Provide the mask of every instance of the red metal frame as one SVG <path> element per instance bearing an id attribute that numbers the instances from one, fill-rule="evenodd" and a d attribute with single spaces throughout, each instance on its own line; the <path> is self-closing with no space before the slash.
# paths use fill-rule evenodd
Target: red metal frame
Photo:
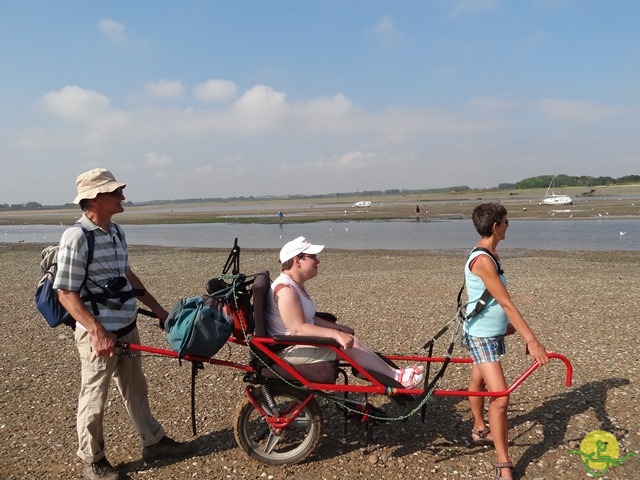
<path id="1" fill-rule="evenodd" d="M 391 388 L 383 384 L 355 362 L 342 350 L 334 346 L 323 343 L 315 344 L 311 342 L 305 344 L 333 349 L 336 353 L 338 359 L 344 364 L 354 368 L 371 385 L 358 385 L 331 383 L 319 383 L 311 381 L 303 376 L 288 363 L 276 355 L 270 347 L 274 345 L 295 345 L 301 343 L 294 341 L 276 341 L 272 338 L 260 337 L 253 337 L 250 341 L 251 345 L 269 358 L 303 386 L 310 391 L 317 390 L 328 392 L 346 392 L 376 394 L 392 396 L 401 394 L 418 395 L 424 393 L 424 389 Z M 514 380 L 506 390 L 498 392 L 438 389 L 433 391 L 433 395 L 440 396 L 467 396 L 500 397 L 509 395 L 529 377 L 540 365 L 535 361 L 527 370 Z M 213 358 L 188 355 L 182 358 L 184 361 L 199 362 L 239 369 L 250 373 L 255 370 L 249 365 Z M 178 358 L 178 353 L 172 350 L 158 348 L 129 343 L 120 343 L 121 349 L 143 352 L 175 358 Z M 446 357 L 431 357 L 415 355 L 387 355 L 386 357 L 393 361 L 409 362 L 413 364 L 420 363 L 445 363 Z M 565 386 L 571 387 L 573 369 L 571 363 L 564 355 L 557 353 L 548 353 L 549 358 L 562 360 L 566 368 Z M 472 363 L 472 359 L 451 357 L 450 363 L 463 364 Z M 230 338 L 231 343 L 247 344 Z"/>
<path id="2" fill-rule="evenodd" d="M 253 389 L 248 385 L 245 389 L 245 394 L 252 405 L 267 421 L 276 434 L 278 434 L 297 418 L 298 416 L 313 399 L 314 395 L 310 393 L 303 402 L 298 404 L 292 402 L 289 406 L 289 409 L 283 412 L 279 412 L 277 417 L 272 416 L 265 411 L 260 403 L 255 398 L 252 393 Z"/>

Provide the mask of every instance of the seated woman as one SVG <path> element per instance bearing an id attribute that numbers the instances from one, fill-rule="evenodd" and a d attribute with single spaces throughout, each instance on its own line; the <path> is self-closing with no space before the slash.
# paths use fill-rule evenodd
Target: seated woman
<path id="1" fill-rule="evenodd" d="M 359 339 L 352 328 L 325 320 L 316 316 L 316 305 L 304 287 L 306 282 L 317 275 L 320 261 L 317 256 L 323 249 L 325 245 L 313 245 L 301 236 L 285 244 L 280 253 L 281 273 L 272 283 L 266 315 L 267 332 L 270 336 L 281 335 L 299 335 L 331 338 L 337 341 L 349 356 L 365 369 L 387 375 L 400 383 L 406 388 L 415 388 L 423 379 L 423 368 L 418 366 L 397 369 L 389 365 Z M 306 364 L 323 361 L 331 361 L 336 359 L 336 354 L 331 348 L 302 345 L 293 345 L 278 354 L 292 364 Z"/>

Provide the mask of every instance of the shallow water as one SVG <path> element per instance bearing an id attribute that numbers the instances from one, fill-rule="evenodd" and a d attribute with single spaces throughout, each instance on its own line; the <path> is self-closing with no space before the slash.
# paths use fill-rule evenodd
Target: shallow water
<path id="1" fill-rule="evenodd" d="M 444 220 L 440 221 L 388 221 L 324 222 L 300 224 L 186 224 L 152 225 L 124 225 L 129 244 L 186 247 L 204 247 L 227 248 L 232 246 L 236 236 L 241 247 L 256 248 L 279 248 L 287 241 L 301 235 L 316 243 L 324 244 L 331 248 L 348 249 L 446 250 L 451 249 L 468 249 L 476 243 L 478 236 L 469 220 Z M 589 250 L 594 251 L 619 250 L 640 251 L 640 219 L 607 219 L 594 220 L 511 220 L 506 239 L 501 244 L 501 248 L 557 250 Z M 0 225 L 0 242 L 56 243 L 67 226 L 33 225 Z"/>

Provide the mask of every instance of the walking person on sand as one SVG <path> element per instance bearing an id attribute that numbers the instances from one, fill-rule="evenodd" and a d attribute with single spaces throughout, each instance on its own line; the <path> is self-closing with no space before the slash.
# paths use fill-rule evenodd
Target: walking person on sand
<path id="1" fill-rule="evenodd" d="M 87 232 L 77 225 L 70 227 L 64 232 L 60 241 L 57 260 L 58 268 L 54 283 L 60 302 L 76 321 L 75 340 L 81 363 L 81 379 L 77 415 L 78 455 L 83 462 L 83 477 L 88 480 L 117 480 L 121 474 L 108 460 L 105 453 L 105 432 L 103 421 L 111 377 L 114 377 L 128 413 L 137 431 L 142 448 L 142 456 L 145 461 L 183 456 L 190 452 L 189 444 L 177 442 L 165 435 L 164 428 L 151 413 L 146 381 L 140 356 L 117 356 L 116 340 L 139 344 L 140 338 L 136 324 L 137 296 L 159 319 L 162 324 L 169 314 L 146 288 L 130 266 L 126 240 L 123 230 L 110 219 L 123 210 L 125 184 L 117 181 L 111 172 L 105 169 L 98 168 L 79 175 L 76 180 L 77 192 L 74 203 L 79 204 L 83 212 L 78 222 Z M 94 235 L 93 259 L 88 266 L 88 235 Z"/>
<path id="2" fill-rule="evenodd" d="M 467 305 L 467 315 L 473 311 L 478 300 L 486 289 L 492 296 L 482 311 L 465 322 L 463 327 L 462 346 L 468 350 L 473 362 L 469 391 L 483 391 L 498 392 L 506 390 L 507 386 L 499 356 L 506 354 L 504 337 L 517 331 L 525 341 L 531 357 L 542 366 L 549 361 L 546 349 L 538 340 L 511 299 L 506 287 L 506 279 L 499 263 L 497 244 L 505 239 L 508 226 L 507 211 L 500 203 L 483 203 L 474 208 L 472 217 L 473 223 L 481 238 L 465 263 L 465 280 L 469 301 Z M 509 396 L 489 398 L 488 427 L 484 418 L 484 397 L 470 396 L 469 400 L 473 421 L 471 439 L 474 444 L 493 444 L 496 450 L 495 479 L 500 480 L 511 480 L 513 467 L 508 450 L 508 425 L 507 412 Z"/>

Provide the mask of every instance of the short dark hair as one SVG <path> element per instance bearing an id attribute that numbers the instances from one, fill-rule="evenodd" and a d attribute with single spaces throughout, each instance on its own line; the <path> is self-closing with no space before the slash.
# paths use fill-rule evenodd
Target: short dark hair
<path id="1" fill-rule="evenodd" d="M 89 209 L 90 205 L 90 200 L 92 199 L 82 199 L 81 201 L 80 199 L 79 205 L 82 211 L 86 211 Z"/>
<path id="2" fill-rule="evenodd" d="M 507 210 L 502 204 L 494 202 L 479 204 L 473 209 L 472 220 L 477 232 L 483 237 L 490 237 L 492 234 L 493 225 L 496 223 L 501 223 L 503 219 L 507 216 Z"/>
<path id="3" fill-rule="evenodd" d="M 291 269 L 294 263 L 294 258 L 297 258 L 295 257 L 292 258 L 282 263 L 281 270 L 283 271 Z"/>

